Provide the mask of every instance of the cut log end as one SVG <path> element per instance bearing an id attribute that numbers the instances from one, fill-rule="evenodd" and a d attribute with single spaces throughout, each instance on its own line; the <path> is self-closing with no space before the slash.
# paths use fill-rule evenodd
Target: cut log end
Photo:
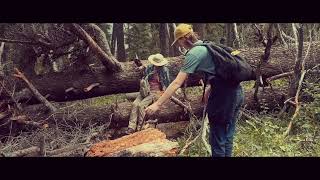
<path id="1" fill-rule="evenodd" d="M 103 141 L 92 146 L 86 154 L 87 157 L 117 157 L 122 156 L 120 157 L 128 156 L 135 157 L 140 156 L 151 156 L 155 157 L 160 156 L 176 156 L 178 149 L 178 143 L 170 141 L 166 139 L 166 135 L 162 132 L 154 128 L 150 128 L 142 131 L 137 132 L 133 134 L 125 136 L 115 140 L 111 140 Z"/>

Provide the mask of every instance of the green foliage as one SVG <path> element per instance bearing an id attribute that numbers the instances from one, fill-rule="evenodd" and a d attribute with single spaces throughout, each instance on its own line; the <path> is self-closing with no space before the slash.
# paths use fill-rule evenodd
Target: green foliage
<path id="1" fill-rule="evenodd" d="M 190 87 L 186 88 L 186 92 L 187 96 L 188 94 L 192 95 L 190 94 L 195 95 L 202 95 L 203 91 L 203 87 L 201 86 L 197 86 L 195 87 Z"/>
<path id="2" fill-rule="evenodd" d="M 125 96 L 125 94 L 117 94 L 113 95 L 110 95 L 106 96 L 96 97 L 79 101 L 74 101 L 76 102 L 70 101 L 71 102 L 66 102 L 66 106 L 76 106 L 80 109 L 90 107 L 99 107 L 108 105 L 113 104 L 116 102 L 120 103 L 122 102 L 126 102 L 127 100 Z"/>
<path id="3" fill-rule="evenodd" d="M 112 28 L 112 23 L 97 23 L 97 24 L 104 32 L 108 41 L 111 42 Z"/>
<path id="4" fill-rule="evenodd" d="M 90 106 L 99 106 L 112 104 L 116 102 L 121 103 L 121 102 L 125 102 L 126 100 L 124 94 L 120 94 L 118 95 L 112 95 L 99 97 L 92 99 L 93 100 L 89 102 Z"/>
<path id="5" fill-rule="evenodd" d="M 319 134 L 320 122 L 317 116 L 320 111 L 320 85 L 306 82 L 309 84 L 308 88 L 304 89 L 304 92 L 309 94 L 314 98 L 313 102 L 306 104 L 302 104 L 297 120 L 294 122 L 292 132 L 288 137 L 284 137 L 282 133 L 286 131 L 291 116 L 287 115 L 280 119 L 274 118 L 272 114 L 267 115 L 263 115 L 257 120 L 250 120 L 242 121 L 237 127 L 238 132 L 235 137 L 234 152 L 234 156 L 319 156 L 320 154 Z"/>
<path id="6" fill-rule="evenodd" d="M 188 147 L 184 154 L 180 156 L 187 157 L 208 157 L 209 155 L 206 150 L 203 144 L 199 139 L 198 141 L 197 141 Z M 187 139 L 186 137 L 182 137 L 177 140 L 178 143 L 181 148 L 184 147 Z M 189 139 L 188 143 L 190 141 Z"/>
<path id="7" fill-rule="evenodd" d="M 241 82 L 242 88 L 243 86 L 244 91 L 248 91 L 252 89 L 253 89 L 255 82 L 253 81 L 243 81 L 245 82 Z"/>
<path id="8" fill-rule="evenodd" d="M 135 53 L 137 53 L 140 59 L 147 59 L 149 55 L 153 54 L 158 53 L 160 52 L 159 41 L 159 37 L 158 28 L 159 24 L 141 23 L 129 23 L 129 28 L 126 33 L 126 41 L 128 45 L 128 50 L 127 48 L 129 60 L 135 57 Z"/>
<path id="9" fill-rule="evenodd" d="M 233 156 L 264 157 L 279 157 L 288 156 L 292 157 L 299 156 L 320 156 L 320 145 L 319 141 L 320 135 L 320 84 L 306 81 L 303 86 L 304 94 L 312 96 L 313 100 L 312 102 L 302 105 L 297 118 L 293 125 L 290 135 L 285 137 L 283 133 L 287 130 L 288 124 L 291 119 L 291 115 L 287 114 L 280 118 L 276 118 L 276 114 L 265 114 L 255 115 L 253 119 L 247 119 L 243 116 L 238 120 L 234 142 L 234 146 Z M 203 156 L 208 156 L 204 147 L 201 143 L 192 144 L 185 153 L 186 156 L 196 157 Z M 281 87 L 287 86 L 288 82 L 287 80 L 278 80 L 273 82 L 273 85 Z M 179 144 L 183 147 L 189 135 L 187 134 L 178 140 Z M 244 82 L 243 85 L 245 89 L 251 89 L 253 85 L 253 82 Z"/>
<path id="10" fill-rule="evenodd" d="M 248 156 L 252 157 L 263 156 L 320 156 L 320 145 L 318 142 L 318 137 L 319 125 L 320 124 L 305 116 L 301 116 L 294 126 L 294 133 L 287 137 L 283 136 L 283 132 L 285 132 L 287 128 L 290 117 L 279 119 L 273 117 L 269 115 L 267 116 L 265 115 L 257 120 L 246 120 L 237 125 L 237 135 L 235 136 L 234 147 L 234 156 Z M 305 111 L 302 108 L 301 111 Z"/>
<path id="11" fill-rule="evenodd" d="M 272 87 L 277 87 L 278 88 L 285 87 L 289 87 L 289 80 L 286 78 L 281 79 L 275 80 L 270 83 L 272 83 Z"/>

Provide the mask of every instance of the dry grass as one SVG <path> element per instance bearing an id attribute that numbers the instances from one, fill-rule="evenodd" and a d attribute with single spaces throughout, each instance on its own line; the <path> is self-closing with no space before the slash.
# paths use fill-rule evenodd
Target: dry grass
<path id="1" fill-rule="evenodd" d="M 44 129 L 38 129 L 28 132 L 22 132 L 16 137 L 9 136 L 5 141 L 0 144 L 0 154 L 5 154 L 3 155 L 9 154 L 16 151 L 28 148 L 34 146 L 39 146 L 41 137 L 45 136 L 45 147 L 46 151 L 50 151 L 66 147 L 77 146 L 78 144 L 87 143 L 89 145 L 96 142 L 107 139 L 109 138 L 107 129 L 107 125 L 103 125 L 99 126 L 93 125 L 85 127 L 80 124 L 73 126 L 67 126 L 60 124 L 56 127 L 51 127 Z M 70 152 L 68 156 L 83 156 L 85 152 L 85 149 L 81 149 L 81 151 Z"/>

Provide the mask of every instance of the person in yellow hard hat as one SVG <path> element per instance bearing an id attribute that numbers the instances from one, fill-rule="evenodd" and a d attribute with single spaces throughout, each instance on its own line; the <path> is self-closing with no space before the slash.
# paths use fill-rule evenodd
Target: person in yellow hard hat
<path id="1" fill-rule="evenodd" d="M 234 136 L 236 119 L 239 113 L 240 108 L 243 103 L 244 98 L 242 88 L 240 83 L 230 88 L 227 83 L 215 77 L 216 71 L 216 67 L 214 63 L 213 58 L 208 49 L 204 46 L 200 45 L 204 41 L 199 40 L 198 34 L 194 32 L 191 25 L 187 24 L 181 24 L 176 27 L 174 33 L 175 39 L 172 45 L 178 45 L 188 50 L 187 54 L 185 56 L 185 61 L 183 66 L 174 81 L 169 86 L 159 99 L 145 110 L 148 115 L 155 114 L 160 108 L 175 92 L 184 82 L 187 78 L 189 74 L 200 72 L 204 73 L 207 81 L 210 76 L 210 84 L 205 92 L 204 98 L 204 102 L 206 105 L 206 110 L 208 114 L 210 129 L 210 141 L 212 153 L 212 156 L 229 157 L 232 155 L 233 138 Z"/>

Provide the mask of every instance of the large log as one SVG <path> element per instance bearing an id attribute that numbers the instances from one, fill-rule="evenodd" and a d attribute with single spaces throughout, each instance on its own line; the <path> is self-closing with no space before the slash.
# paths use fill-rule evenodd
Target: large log
<path id="1" fill-rule="evenodd" d="M 58 111 L 52 115 L 48 117 L 46 108 L 41 105 L 33 105 L 24 108 L 28 116 L 33 118 L 33 120 L 38 121 L 48 120 L 49 124 L 62 123 L 66 123 L 70 125 L 81 124 L 85 126 L 92 124 L 110 124 L 108 128 L 121 128 L 127 126 L 132 106 L 131 102 L 118 103 L 118 108 L 113 104 L 97 106 L 79 107 L 77 104 L 60 107 Z M 184 121 L 188 121 L 190 117 L 185 109 L 170 101 L 164 105 L 160 112 L 149 119 L 157 119 L 158 123 L 162 123 Z M 281 106 L 281 104 L 284 100 L 284 93 L 276 88 L 273 92 L 270 88 L 265 88 L 258 96 L 266 110 L 272 110 Z M 196 95 L 188 95 L 188 101 L 191 105 L 192 110 L 196 116 L 200 117 L 202 112 L 203 107 L 201 103 L 201 97 Z M 252 97 L 253 92 L 247 92 L 245 95 L 245 109 L 254 110 L 257 108 L 255 101 Z M 55 106 L 59 108 L 58 103 L 54 103 Z"/>
<path id="2" fill-rule="evenodd" d="M 132 102 L 124 102 L 117 105 L 113 104 L 94 106 L 78 106 L 75 102 L 75 105 L 67 105 L 59 106 L 59 103 L 54 103 L 52 104 L 60 110 L 48 117 L 48 112 L 46 108 L 42 105 L 33 105 L 25 107 L 25 113 L 35 121 L 39 121 L 47 119 L 50 124 L 55 124 L 55 122 L 68 124 L 69 125 L 81 124 L 85 126 L 91 125 L 96 123 L 101 124 L 109 124 L 110 122 L 109 128 L 119 128 L 128 126 L 128 122 L 132 106 Z M 170 101 L 164 105 L 160 112 L 155 115 L 154 117 L 150 117 L 150 119 L 157 119 L 159 123 L 174 122 L 182 120 L 188 120 L 189 118 L 187 111 L 186 111 L 178 105 Z M 192 110 L 195 114 L 199 116 L 202 110 L 202 106 L 200 101 L 200 97 L 196 96 L 190 96 L 190 104 L 192 104 Z"/>
<path id="3" fill-rule="evenodd" d="M 189 122 L 187 121 L 179 121 L 179 122 L 161 123 L 156 125 L 155 128 L 159 129 L 162 132 L 166 134 L 167 138 L 176 138 L 183 135 L 183 133 L 189 124 Z"/>
<path id="4" fill-rule="evenodd" d="M 30 77 L 31 81 L 43 96 L 48 96 L 48 100 L 55 101 L 66 101 L 83 99 L 111 94 L 134 92 L 137 92 L 139 88 L 139 79 L 141 76 L 141 72 L 137 70 L 136 65 L 132 62 L 123 63 L 123 71 L 116 73 L 107 72 L 104 67 L 98 68 L 93 68 L 90 70 L 59 72 L 53 72 L 41 77 L 40 76 Z M 271 52 L 270 64 L 268 64 L 262 67 L 263 79 L 285 72 L 291 71 L 294 65 L 294 57 L 292 53 L 281 47 L 275 47 Z M 243 49 L 242 54 L 252 66 L 255 66 L 264 50 L 256 47 L 251 49 Z M 183 57 L 173 57 L 169 59 L 169 67 L 171 74 L 171 78 L 174 79 L 183 63 Z M 318 51 L 313 50 L 307 58 L 306 69 L 312 67 L 319 63 L 319 58 L 316 57 L 320 55 Z M 192 75 L 188 81 L 188 86 L 194 86 L 199 85 L 200 75 Z M 87 87 L 95 83 L 100 84 L 88 91 L 84 91 Z M 141 61 L 146 65 L 147 61 Z"/>

